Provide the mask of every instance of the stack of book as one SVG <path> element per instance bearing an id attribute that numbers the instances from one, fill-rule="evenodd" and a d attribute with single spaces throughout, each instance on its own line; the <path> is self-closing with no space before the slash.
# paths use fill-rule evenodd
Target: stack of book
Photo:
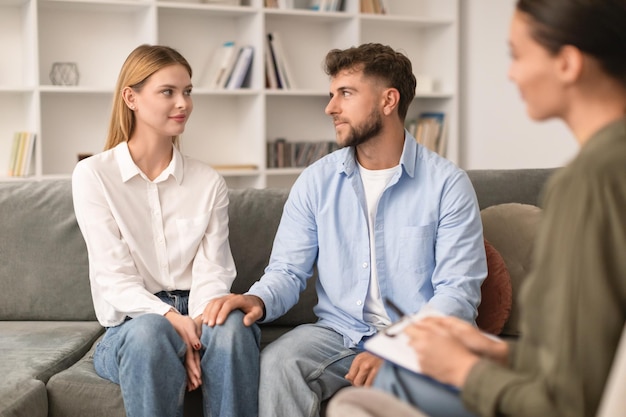
<path id="1" fill-rule="evenodd" d="M 270 89 L 281 89 L 290 90 L 295 88 L 295 85 L 290 66 L 286 57 L 281 38 L 278 32 L 272 32 L 267 34 L 266 39 L 265 57 L 266 87 Z"/>
<path id="2" fill-rule="evenodd" d="M 289 142 L 282 138 L 267 143 L 267 168 L 276 168 L 305 167 L 339 148 L 335 141 L 310 142 L 306 141 L 296 142 Z"/>
<path id="3" fill-rule="evenodd" d="M 207 65 L 200 82 L 200 86 L 205 86 L 211 89 L 232 89 L 245 88 L 250 86 L 250 76 L 254 52 L 254 48 L 249 45 L 238 47 L 235 41 L 226 41 L 214 51 Z"/>
<path id="4" fill-rule="evenodd" d="M 321 11 L 343 11 L 345 0 L 309 0 L 305 6 L 303 7 L 301 3 L 297 5 L 295 4 L 294 0 L 264 0 L 264 6 L 267 8 L 290 9 L 298 8 L 305 8 L 310 10 Z"/>
<path id="5" fill-rule="evenodd" d="M 389 13 L 388 0 L 360 0 L 360 12 L 363 13 L 381 14 L 385 14 Z"/>
<path id="6" fill-rule="evenodd" d="M 446 152 L 447 138 L 445 113 L 441 112 L 423 112 L 415 119 L 408 122 L 407 129 L 415 138 L 418 143 L 439 154 L 445 156 Z"/>
<path id="7" fill-rule="evenodd" d="M 9 176 L 17 176 L 19 177 L 33 174 L 34 170 L 34 166 L 33 162 L 35 151 L 35 141 L 36 137 L 35 133 L 25 131 L 15 132 L 11 150 L 9 164 L 9 168 L 7 174 Z"/>

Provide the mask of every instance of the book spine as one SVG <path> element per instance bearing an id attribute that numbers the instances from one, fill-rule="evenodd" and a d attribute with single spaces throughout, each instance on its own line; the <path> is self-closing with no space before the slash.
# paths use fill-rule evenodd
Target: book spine
<path id="1" fill-rule="evenodd" d="M 271 46 L 269 40 L 269 34 L 265 39 L 265 67 L 267 84 L 267 88 L 271 89 L 275 89 L 279 88 L 276 75 L 276 69 L 275 65 L 272 51 Z"/>
<path id="2" fill-rule="evenodd" d="M 13 139 L 10 156 L 9 164 L 9 168 L 7 174 L 9 176 L 14 176 L 16 175 L 15 171 L 17 163 L 18 153 L 20 142 L 20 133 L 15 131 Z"/>
<path id="3" fill-rule="evenodd" d="M 36 133 L 31 132 L 27 132 L 28 140 L 28 144 L 25 156 L 23 171 L 22 176 L 32 175 L 34 172 L 33 168 L 34 166 L 33 162 L 35 151 Z"/>
<path id="4" fill-rule="evenodd" d="M 227 79 L 236 58 L 236 47 L 235 42 L 230 41 L 224 43 L 222 47 L 221 51 L 219 55 L 219 64 L 215 76 L 210 87 L 216 89 L 223 88 L 226 84 Z"/>
<path id="5" fill-rule="evenodd" d="M 14 170 L 14 176 L 22 176 L 23 171 L 23 167 L 24 155 L 26 150 L 27 142 L 27 132 L 19 132 L 19 145 L 16 162 L 16 166 Z"/>
<path id="6" fill-rule="evenodd" d="M 292 75 L 285 54 L 281 39 L 277 31 L 270 34 L 270 41 L 273 49 L 274 55 L 279 77 L 284 88 L 289 90 L 295 88 Z"/>
<path id="7" fill-rule="evenodd" d="M 237 60 L 234 67 L 226 86 L 227 89 L 234 89 L 241 88 L 244 84 L 244 80 L 246 79 L 251 67 L 253 56 L 254 50 L 252 46 L 244 46 L 239 51 Z"/>

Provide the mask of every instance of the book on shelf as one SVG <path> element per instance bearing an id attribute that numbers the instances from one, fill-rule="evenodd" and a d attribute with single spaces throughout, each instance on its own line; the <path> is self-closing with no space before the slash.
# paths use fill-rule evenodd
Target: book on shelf
<path id="1" fill-rule="evenodd" d="M 249 81 L 254 53 L 254 48 L 248 44 L 240 48 L 232 70 L 228 77 L 225 87 L 227 89 L 236 89 L 249 86 L 250 85 Z"/>
<path id="2" fill-rule="evenodd" d="M 343 10 L 344 6 L 345 0 L 310 0 L 306 1 L 286 0 L 264 0 L 264 8 L 291 9 L 305 9 L 317 11 L 338 11 Z"/>
<path id="3" fill-rule="evenodd" d="M 446 153 L 447 141 L 447 120 L 444 112 L 423 112 L 418 115 L 417 119 L 409 121 L 407 129 L 415 138 L 417 142 L 430 150 L 438 153 L 444 157 Z"/>
<path id="4" fill-rule="evenodd" d="M 368 14 L 386 14 L 389 12 L 388 7 L 388 0 L 360 0 L 360 12 Z"/>
<path id="5" fill-rule="evenodd" d="M 258 169 L 258 166 L 255 164 L 214 164 L 216 165 L 212 165 L 212 168 L 216 170 L 220 170 L 224 171 L 229 170 L 248 170 L 253 171 Z"/>
<path id="6" fill-rule="evenodd" d="M 268 35 L 265 37 L 264 54 L 265 74 L 266 84 L 266 88 L 271 89 L 276 89 L 280 88 L 278 84 L 278 79 L 272 51 Z"/>
<path id="7" fill-rule="evenodd" d="M 218 89 L 225 88 L 228 77 L 234 67 L 237 55 L 237 49 L 235 41 L 225 41 L 212 53 L 201 80 L 199 84 L 207 87 L 211 89 Z"/>
<path id="8" fill-rule="evenodd" d="M 34 173 L 34 166 L 33 162 L 35 151 L 35 145 L 36 137 L 35 133 L 24 131 L 15 132 L 13 139 L 9 163 L 8 176 L 26 176 Z"/>
<path id="9" fill-rule="evenodd" d="M 286 57 L 281 38 L 278 32 L 269 32 L 267 36 L 269 43 L 269 47 L 272 58 L 272 61 L 276 75 L 278 88 L 289 90 L 295 88 L 295 84 L 287 57 Z"/>
<path id="10" fill-rule="evenodd" d="M 267 8 L 290 9 L 293 9 L 295 5 L 293 0 L 264 0 L 264 6 Z"/>
<path id="11" fill-rule="evenodd" d="M 236 6 L 240 6 L 241 4 L 241 0 L 204 0 L 204 2 L 210 4 L 223 5 Z"/>
<path id="12" fill-rule="evenodd" d="M 345 0 L 311 0 L 309 5 L 309 9 L 317 11 L 323 11 L 330 12 L 343 11 L 344 9 Z"/>
<path id="13" fill-rule="evenodd" d="M 338 146 L 335 141 L 301 141 L 291 142 L 283 138 L 279 138 L 274 141 L 267 142 L 267 168 L 302 168 L 309 165 L 328 154 L 338 149 Z"/>

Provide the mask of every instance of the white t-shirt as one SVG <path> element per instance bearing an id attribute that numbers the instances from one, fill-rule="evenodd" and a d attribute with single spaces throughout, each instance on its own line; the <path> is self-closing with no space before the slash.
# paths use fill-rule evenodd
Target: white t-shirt
<path id="1" fill-rule="evenodd" d="M 368 211 L 368 217 L 371 260 L 370 258 L 371 272 L 370 283 L 364 309 L 364 317 L 365 321 L 373 325 L 379 329 L 386 327 L 392 323 L 386 312 L 380 293 L 376 263 L 376 255 L 374 237 L 374 222 L 376 217 L 378 202 L 385 188 L 397 170 L 398 166 L 386 169 L 378 170 L 369 170 L 358 164 L 359 170 L 364 187 Z"/>

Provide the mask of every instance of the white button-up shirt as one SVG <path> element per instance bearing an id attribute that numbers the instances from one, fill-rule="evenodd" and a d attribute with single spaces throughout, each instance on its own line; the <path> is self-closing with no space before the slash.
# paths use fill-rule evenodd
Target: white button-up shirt
<path id="1" fill-rule="evenodd" d="M 76 216 L 87 246 L 91 287 L 96 315 L 102 325 L 108 327 L 120 324 L 126 316 L 133 317 L 148 313 L 165 314 L 170 307 L 153 294 L 160 291 L 190 290 L 189 314 L 192 318 L 200 315 L 210 300 L 229 293 L 236 271 L 228 240 L 228 189 L 222 177 L 208 165 L 183 155 L 174 147 L 172 162 L 154 181 L 149 180 L 133 162 L 125 141 L 114 148 L 80 161 L 76 166 L 72 176 L 73 197 Z"/>

